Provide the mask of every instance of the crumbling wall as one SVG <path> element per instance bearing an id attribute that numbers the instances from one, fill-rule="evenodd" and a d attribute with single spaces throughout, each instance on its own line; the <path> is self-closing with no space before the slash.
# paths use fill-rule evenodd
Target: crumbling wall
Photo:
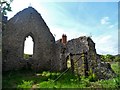
<path id="1" fill-rule="evenodd" d="M 112 69 L 110 64 L 105 62 L 102 62 L 100 57 L 97 53 L 95 47 L 95 43 L 91 40 L 93 39 L 88 38 L 88 44 L 89 48 L 88 55 L 88 61 L 89 65 L 88 63 L 89 70 L 92 69 L 93 73 L 95 73 L 97 77 L 97 78 L 102 79 L 108 79 L 112 77 L 115 77 L 116 75 L 114 71 Z"/>
<path id="2" fill-rule="evenodd" d="M 100 58 L 98 54 L 96 53 L 95 44 L 90 37 L 83 36 L 75 39 L 71 39 L 73 40 L 68 41 L 67 46 L 67 53 L 68 53 L 72 54 L 72 58 L 74 62 L 73 61 L 74 65 L 74 72 L 75 72 L 80 75 L 88 75 L 89 71 L 92 70 L 92 72 L 96 74 L 96 76 L 100 79 L 107 79 L 111 77 L 114 77 L 115 75 L 114 71 L 111 68 L 110 64 L 108 63 L 102 63 Z"/>
<path id="3" fill-rule="evenodd" d="M 61 37 L 63 38 L 56 42 L 53 36 L 48 27 L 44 21 L 41 16 L 36 10 L 31 7 L 30 7 L 23 10 L 18 13 L 12 18 L 8 21 L 4 30 L 3 29 L 2 38 L 3 42 L 2 45 L 3 51 L 2 49 L 3 65 L 3 71 L 13 70 L 18 69 L 24 68 L 25 67 L 30 68 L 36 71 L 41 71 L 45 70 L 50 71 L 62 71 L 66 69 L 67 69 L 67 58 L 69 54 L 72 64 L 72 71 L 73 71 L 80 75 L 88 75 L 88 73 L 91 69 L 93 71 L 99 79 L 107 79 L 113 76 L 115 76 L 115 74 L 111 68 L 110 64 L 103 62 L 101 62 L 101 60 L 98 54 L 96 53 L 95 44 L 90 37 L 83 36 L 75 39 L 69 40 L 67 43 L 67 37 L 68 36 L 64 35 Z M 27 36 L 31 36 L 32 37 L 34 42 L 34 46 L 33 57 L 26 61 L 23 57 L 24 53 L 24 43 L 25 39 Z"/>
<path id="4" fill-rule="evenodd" d="M 66 45 L 64 45 L 59 39 L 57 42 L 56 40 L 56 44 L 55 48 L 56 54 L 55 53 L 56 57 L 56 63 L 55 63 L 57 71 L 62 71 L 66 69 L 67 69 L 67 65 L 66 56 Z"/>
<path id="5" fill-rule="evenodd" d="M 86 70 L 87 72 L 88 68 L 86 65 L 87 65 L 87 63 L 86 59 L 87 61 L 86 57 L 85 57 L 89 49 L 88 42 L 87 41 L 87 37 L 83 36 L 85 37 L 81 37 L 74 39 L 70 40 L 69 42 L 68 40 L 67 47 L 67 53 L 70 53 L 71 55 L 71 57 L 73 60 L 74 65 L 73 63 L 74 67 L 74 72 L 80 75 L 87 75 Z"/>
<path id="6" fill-rule="evenodd" d="M 4 66 L 3 70 L 8 71 L 6 70 L 18 69 L 23 68 L 26 63 L 27 62 L 23 59 L 24 45 L 25 38 L 28 36 L 30 36 L 33 38 L 34 42 L 34 48 L 32 60 L 27 61 L 31 64 L 31 67 L 32 69 L 37 71 L 40 70 L 50 70 L 51 66 L 51 63 L 56 63 L 54 62 L 53 62 L 55 58 L 54 53 L 55 55 L 54 50 L 55 40 L 47 25 L 46 24 L 39 13 L 34 9 L 35 8 L 30 7 L 19 12 L 12 18 L 8 21 L 6 26 L 6 30 L 3 31 L 3 66 Z"/>

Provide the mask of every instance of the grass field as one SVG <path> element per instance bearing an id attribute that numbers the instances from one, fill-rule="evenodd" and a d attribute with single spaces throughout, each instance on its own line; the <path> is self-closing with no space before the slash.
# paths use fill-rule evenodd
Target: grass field
<path id="1" fill-rule="evenodd" d="M 54 82 L 54 81 L 60 74 L 60 72 L 45 72 L 45 71 L 40 73 L 36 73 L 32 71 L 21 70 L 19 71 L 15 71 L 7 72 L 3 73 L 3 88 L 117 88 L 119 87 L 120 89 L 120 77 L 114 78 L 107 80 L 99 80 L 95 82 L 92 82 L 88 79 L 90 78 L 80 77 L 76 76 L 72 74 L 69 72 L 65 73 L 61 78 Z M 118 74 L 119 73 L 118 68 L 118 63 L 112 63 L 111 67 L 112 67 L 114 71 Z"/>

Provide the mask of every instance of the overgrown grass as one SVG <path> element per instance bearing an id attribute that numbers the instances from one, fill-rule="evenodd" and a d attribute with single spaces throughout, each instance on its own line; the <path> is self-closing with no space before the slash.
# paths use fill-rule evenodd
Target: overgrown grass
<path id="1" fill-rule="evenodd" d="M 120 77 L 113 78 L 108 80 L 100 80 L 95 82 L 91 82 L 89 78 L 81 77 L 78 76 L 73 74 L 70 72 L 65 73 L 61 78 L 54 82 L 54 81 L 60 74 L 60 72 L 47 72 L 43 71 L 45 72 L 36 73 L 32 71 L 21 70 L 19 71 L 14 71 L 3 73 L 3 88 L 118 88 L 120 83 Z M 118 65 L 119 64 L 115 63 L 112 65 L 112 69 L 113 68 L 115 72 L 119 72 L 117 71 L 118 69 Z"/>
<path id="2" fill-rule="evenodd" d="M 115 73 L 119 74 L 120 73 L 120 69 L 119 62 L 115 62 L 111 64 L 112 69 L 116 72 Z"/>

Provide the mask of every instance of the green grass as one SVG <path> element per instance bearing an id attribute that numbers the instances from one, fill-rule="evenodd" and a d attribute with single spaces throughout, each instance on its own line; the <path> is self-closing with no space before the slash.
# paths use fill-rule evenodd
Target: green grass
<path id="1" fill-rule="evenodd" d="M 119 74 L 120 70 L 119 62 L 115 62 L 111 64 L 112 69 L 116 72 L 115 73 Z"/>
<path id="2" fill-rule="evenodd" d="M 24 59 L 26 59 L 26 60 L 30 58 L 31 56 L 32 58 L 32 54 L 24 54 Z"/>
<path id="3" fill-rule="evenodd" d="M 60 74 L 60 72 L 47 72 L 43 71 L 45 72 L 36 73 L 32 71 L 21 70 L 19 71 L 15 71 L 7 72 L 3 73 L 3 88 L 118 88 L 120 83 L 120 77 L 113 78 L 108 80 L 100 80 L 95 82 L 91 82 L 89 78 L 81 77 L 79 77 L 69 72 L 65 73 L 62 77 L 55 82 L 54 81 Z M 116 72 L 118 72 L 118 65 L 117 63 L 113 63 L 112 66 L 113 70 Z"/>

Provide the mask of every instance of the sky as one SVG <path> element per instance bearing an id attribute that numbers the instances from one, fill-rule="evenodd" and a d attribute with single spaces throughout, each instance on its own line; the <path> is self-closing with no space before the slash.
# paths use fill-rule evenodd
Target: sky
<path id="1" fill-rule="evenodd" d="M 96 2 L 95 0 L 91 0 L 95 2 L 88 2 L 88 0 L 84 0 L 84 2 L 81 2 L 77 0 L 73 2 L 72 0 L 64 2 L 53 2 L 48 0 L 48 1 L 41 2 L 40 0 L 15 0 L 11 3 L 12 11 L 7 13 L 9 19 L 15 15 L 18 12 L 30 6 L 31 6 L 37 10 L 40 13 L 44 20 L 47 24 L 50 30 L 55 38 L 55 40 L 57 40 L 61 38 L 62 34 L 66 34 L 69 41 L 70 40 L 74 38 L 77 38 L 81 36 L 90 36 L 95 43 L 96 50 L 98 54 L 110 54 L 114 55 L 118 54 L 118 5 L 117 1 L 119 0 L 111 0 L 111 2 Z M 30 46 L 33 47 L 33 44 L 28 41 L 32 41 L 32 38 L 28 38 L 28 40 L 25 46 L 26 49 L 25 52 L 31 54 L 33 49 L 30 49 Z M 107 1 L 109 0 L 105 0 Z"/>

